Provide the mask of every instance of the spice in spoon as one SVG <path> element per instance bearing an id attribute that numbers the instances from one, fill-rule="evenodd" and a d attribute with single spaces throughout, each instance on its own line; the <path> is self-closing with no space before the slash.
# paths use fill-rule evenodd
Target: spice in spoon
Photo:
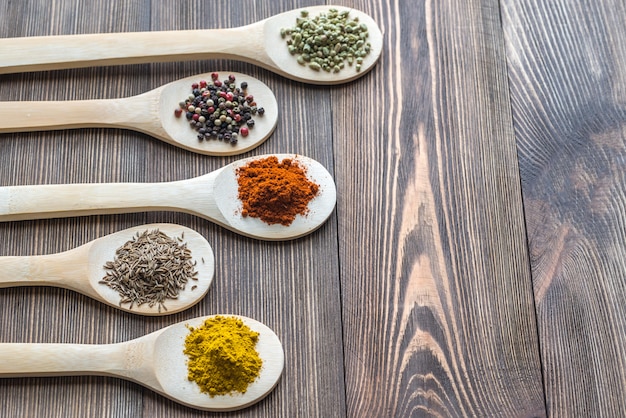
<path id="1" fill-rule="evenodd" d="M 239 137 L 246 137 L 255 124 L 253 117 L 258 116 L 263 116 L 265 111 L 263 107 L 258 106 L 253 95 L 248 93 L 248 83 L 244 81 L 237 87 L 235 75 L 230 74 L 227 79 L 219 80 L 219 74 L 214 72 L 211 76 L 211 80 L 201 80 L 191 85 L 191 93 L 187 98 L 179 103 L 179 107 L 174 110 L 175 117 L 180 117 L 184 114 L 191 128 L 197 131 L 197 137 L 199 141 L 210 140 L 218 140 L 227 142 L 236 145 Z"/>
<path id="2" fill-rule="evenodd" d="M 225 395 L 234 392 L 245 393 L 248 387 L 259 375 L 263 362 L 255 348 L 260 334 L 252 330 L 239 318 L 219 315 L 207 319 L 202 325 L 196 328 L 189 326 L 190 332 L 185 339 L 184 354 L 188 356 L 187 364 L 189 381 L 195 381 L 202 392 L 214 396 Z"/>
<path id="3" fill-rule="evenodd" d="M 306 171 L 295 159 L 286 158 L 281 161 L 275 156 L 252 160 L 237 169 L 238 196 L 242 203 L 241 213 L 244 217 L 248 216 L 258 218 L 268 224 L 281 224 L 287 226 L 293 222 L 297 215 L 306 215 L 308 211 L 308 203 L 319 193 L 319 185 L 307 178 Z"/>
<path id="4" fill-rule="evenodd" d="M 361 70 L 363 59 L 370 53 L 371 45 L 367 40 L 369 36 L 367 24 L 359 23 L 358 17 L 351 19 L 348 10 L 339 11 L 331 8 L 328 13 L 321 13 L 314 17 L 309 17 L 309 12 L 304 9 L 296 20 L 296 26 L 289 28 L 282 28 L 280 32 L 282 38 L 286 40 L 287 46 L 291 55 L 295 56 L 299 64 L 307 66 L 313 70 L 339 73 L 346 65 L 353 66 L 357 72 Z"/>
<path id="5" fill-rule="evenodd" d="M 129 309 L 146 303 L 151 307 L 158 303 L 158 311 L 166 310 L 165 303 L 167 299 L 176 299 L 189 280 L 197 280 L 197 272 L 195 268 L 195 262 L 192 262 L 191 252 L 183 241 L 184 236 L 174 239 L 157 229 L 150 231 L 145 231 L 141 234 L 137 233 L 133 238 L 116 250 L 115 258 L 104 265 L 107 274 L 100 282 L 119 292 L 120 296 L 120 305 L 130 303 Z"/>

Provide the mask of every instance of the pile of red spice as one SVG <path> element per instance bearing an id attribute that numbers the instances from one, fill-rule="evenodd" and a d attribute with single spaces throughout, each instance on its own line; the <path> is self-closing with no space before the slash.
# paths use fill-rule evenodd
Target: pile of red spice
<path id="1" fill-rule="evenodd" d="M 238 197 L 243 202 L 242 216 L 249 216 L 258 218 L 268 224 L 281 224 L 287 226 L 291 224 L 298 214 L 306 215 L 308 211 L 308 203 L 319 193 L 319 185 L 311 181 L 307 178 L 305 169 L 294 160 L 287 158 L 280 161 L 275 155 L 264 158 L 252 160 L 245 165 L 237 169 L 238 191 Z"/>

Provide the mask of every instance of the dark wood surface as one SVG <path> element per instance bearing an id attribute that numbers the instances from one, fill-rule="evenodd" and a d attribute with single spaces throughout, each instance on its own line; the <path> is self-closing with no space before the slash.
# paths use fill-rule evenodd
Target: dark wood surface
<path id="1" fill-rule="evenodd" d="M 503 25 L 505 32 L 513 118 L 518 149 L 542 361 L 548 410 L 555 416 L 571 417 L 594 416 L 625 416 L 626 409 L 624 357 L 626 353 L 625 314 L 625 237 L 626 145 L 626 4 L 622 1 L 568 1 L 550 2 L 519 0 L 504 0 L 502 7 Z"/>
<path id="2" fill-rule="evenodd" d="M 281 113 L 276 131 L 265 144 L 243 156 L 291 151 L 317 159 L 334 175 L 338 191 L 337 209 L 326 224 L 312 235 L 290 242 L 264 242 L 245 238 L 190 215 L 163 212 L 0 223 L 0 255 L 29 255 L 63 251 L 124 228 L 154 222 L 172 222 L 194 228 L 209 240 L 216 255 L 216 279 L 201 304 L 176 315 L 150 319 L 122 312 L 70 291 L 44 287 L 0 289 L 0 342 L 112 343 L 127 340 L 185 319 L 215 313 L 235 313 L 252 317 L 274 329 L 284 345 L 287 366 L 277 387 L 264 401 L 241 411 L 221 414 L 200 412 L 174 403 L 134 383 L 107 377 L 63 377 L 0 379 L 0 407 L 6 417 L 179 417 L 212 416 L 271 417 L 464 417 L 620 416 L 625 414 L 624 210 L 626 10 L 621 2 L 507 0 L 399 2 L 337 1 L 370 14 L 384 31 L 383 57 L 373 71 L 355 82 L 331 87 L 298 84 L 246 63 L 221 60 L 93 68 L 0 76 L 0 101 L 65 100 L 120 97 L 138 94 L 175 79 L 213 70 L 245 72 L 262 80 L 275 91 Z M 0 135 L 0 186 L 56 183 L 170 181 L 204 174 L 239 158 L 198 156 L 135 132 L 113 129 L 74 130 Z M 0 37 L 227 27 L 244 25 L 296 7 L 323 3 L 310 1 L 77 1 L 4 0 L 0 5 Z"/>

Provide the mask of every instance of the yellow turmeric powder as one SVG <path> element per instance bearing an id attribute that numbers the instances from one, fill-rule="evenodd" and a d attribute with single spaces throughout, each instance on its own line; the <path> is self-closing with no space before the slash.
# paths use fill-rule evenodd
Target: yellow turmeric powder
<path id="1" fill-rule="evenodd" d="M 207 319 L 199 328 L 189 327 L 190 331 L 185 340 L 184 354 L 188 355 L 188 379 L 197 383 L 202 393 L 208 393 L 211 397 L 236 392 L 245 393 L 249 384 L 257 378 L 262 365 L 262 360 L 255 348 L 259 334 L 253 331 L 238 318 L 218 315 Z"/>

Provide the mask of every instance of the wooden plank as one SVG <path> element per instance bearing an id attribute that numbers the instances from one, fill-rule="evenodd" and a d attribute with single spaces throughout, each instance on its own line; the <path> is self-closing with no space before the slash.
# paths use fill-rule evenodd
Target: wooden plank
<path id="1" fill-rule="evenodd" d="M 345 348 L 348 416 L 447 416 L 545 416 L 543 390 L 515 143 L 513 135 L 498 1 L 364 2 L 350 2 L 378 20 L 386 35 L 383 56 L 378 68 L 361 82 L 334 90 L 336 170 L 340 199 L 338 208 Z"/>
<path id="2" fill-rule="evenodd" d="M 502 6 L 515 133 L 517 137 L 541 346 L 548 410 L 552 416 L 623 416 L 626 412 L 624 393 L 626 381 L 625 286 L 624 278 L 626 246 L 624 223 L 626 132 L 626 30 L 623 23 L 626 16 L 626 6 L 623 1 L 564 1 L 504 0 Z"/>
<path id="3" fill-rule="evenodd" d="M 122 313 L 71 291 L 48 288 L 0 289 L 0 306 L 1 312 L 0 338 L 2 342 L 51 342 L 102 343 L 122 341 L 143 333 L 144 318 Z M 90 130 L 72 133 L 48 133 L 4 135 L 0 139 L 0 185 L 8 185 L 90 181 L 120 178 L 120 172 L 114 173 L 110 168 L 120 167 L 120 150 L 127 136 L 109 137 Z M 0 402 L 7 417 L 34 416 L 57 417 L 141 415 L 142 389 L 133 383 L 102 377 L 70 377 L 62 378 L 0 379 Z M 143 10 L 146 5 L 139 2 L 122 6 L 93 2 L 84 9 L 80 2 L 58 2 L 54 4 L 33 2 L 4 2 L 0 14 L 0 37 L 10 37 L 90 31 L 129 30 L 147 24 Z M 19 74 L 0 78 L 0 100 L 45 100 L 94 97 L 136 93 L 149 86 L 142 78 L 141 68 L 127 71 L 127 76 L 119 80 L 119 70 L 107 72 L 96 69 L 87 69 L 72 73 L 31 75 Z M 77 218 L 60 221 L 0 223 L 0 248 L 3 255 L 23 255 L 51 253 L 69 249 L 116 230 L 122 225 L 132 226 L 134 220 L 126 218 L 110 224 L 107 220 Z M 141 148 L 125 147 L 128 154 L 141 152 Z M 78 19 L 78 10 L 87 14 Z"/>
<path id="4" fill-rule="evenodd" d="M 216 255 L 216 276 L 207 296 L 201 303 L 185 312 L 166 317 L 145 318 L 119 312 L 68 291 L 43 288 L 0 289 L 0 342 L 61 342 L 108 343 L 134 338 L 170 324 L 198 316 L 219 313 L 243 314 L 267 324 L 281 338 L 285 351 L 285 372 L 276 389 L 263 401 L 239 414 L 252 417 L 345 416 L 345 400 L 336 214 L 313 235 L 287 243 L 261 242 L 239 236 L 191 215 L 157 212 L 151 213 L 0 223 L 0 255 L 23 255 L 60 251 L 124 228 L 152 222 L 174 222 L 194 229 L 209 239 Z M 178 78 L 214 70 L 242 72 L 261 79 L 275 91 L 281 113 L 275 133 L 259 148 L 245 155 L 291 152 L 313 157 L 334 173 L 332 126 L 318 121 L 331 120 L 332 106 L 318 106 L 328 101 L 331 89 L 292 82 L 251 65 L 221 60 L 179 63 L 135 65 L 0 76 L 0 100 L 60 100 L 117 97 L 137 94 Z M 238 157 L 209 157 L 190 153 L 135 132 L 110 129 L 82 129 L 74 131 L 4 134 L 0 139 L 0 186 L 54 183 L 172 181 L 202 175 L 233 161 Z M 252 3 L 241 0 L 218 0 L 208 5 L 201 2 L 123 2 L 65 0 L 54 2 L 6 2 L 0 5 L 0 37 L 78 33 L 230 27 L 249 23 L 288 9 L 313 2 L 268 1 Z M 0 403 L 7 416 L 78 417 L 89 416 L 115 417 L 128 416 L 162 417 L 195 416 L 198 412 L 177 404 L 135 384 L 116 379 L 96 377 L 0 379 Z"/>

